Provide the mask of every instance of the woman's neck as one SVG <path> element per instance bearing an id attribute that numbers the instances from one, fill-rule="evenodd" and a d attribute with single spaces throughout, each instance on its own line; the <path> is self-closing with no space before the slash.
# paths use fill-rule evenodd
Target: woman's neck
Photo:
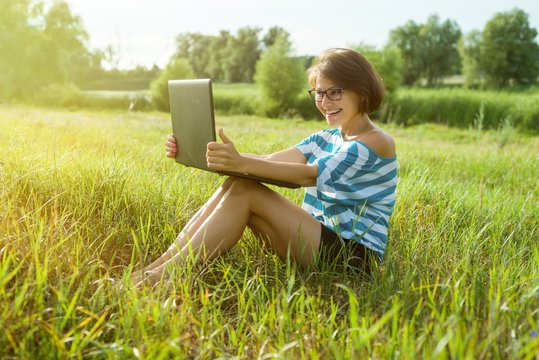
<path id="1" fill-rule="evenodd" d="M 367 113 L 362 114 L 358 114 L 356 118 L 355 118 L 347 124 L 343 124 L 341 127 L 341 134 L 345 140 L 352 140 L 360 136 L 365 133 L 374 129 L 375 127 L 369 117 Z"/>

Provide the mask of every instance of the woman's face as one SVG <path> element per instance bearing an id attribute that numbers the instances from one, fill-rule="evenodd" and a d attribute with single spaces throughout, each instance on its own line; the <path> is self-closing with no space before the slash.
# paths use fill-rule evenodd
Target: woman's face
<path id="1" fill-rule="evenodd" d="M 360 109 L 360 96 L 356 93 L 350 90 L 344 89 L 341 94 L 340 100 L 331 100 L 330 98 L 335 99 L 339 97 L 338 90 L 340 86 L 332 81 L 323 77 L 318 76 L 316 80 L 316 85 L 315 90 L 320 91 L 328 91 L 330 94 L 329 99 L 326 92 L 321 101 L 316 101 L 316 105 L 319 110 L 325 117 L 329 125 L 333 127 L 347 125 L 356 117 L 361 116 Z M 323 95 L 320 92 L 319 96 Z"/>

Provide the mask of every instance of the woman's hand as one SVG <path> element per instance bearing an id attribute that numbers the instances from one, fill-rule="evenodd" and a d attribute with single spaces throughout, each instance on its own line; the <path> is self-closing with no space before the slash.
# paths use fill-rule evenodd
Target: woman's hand
<path id="1" fill-rule="evenodd" d="M 208 167 L 215 170 L 224 171 L 245 172 L 244 166 L 245 164 L 244 157 L 240 154 L 239 154 L 231 140 L 225 135 L 223 129 L 219 129 L 219 136 L 223 143 L 212 142 L 208 143 L 206 156 Z"/>
<path id="2" fill-rule="evenodd" d="M 176 139 L 172 136 L 174 135 L 168 135 L 166 139 L 165 145 L 166 149 L 166 156 L 170 158 L 175 158 L 177 153 L 177 146 Z"/>

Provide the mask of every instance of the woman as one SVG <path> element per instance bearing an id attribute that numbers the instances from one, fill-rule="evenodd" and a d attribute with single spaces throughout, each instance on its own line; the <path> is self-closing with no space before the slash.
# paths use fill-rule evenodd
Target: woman
<path id="1" fill-rule="evenodd" d="M 173 244 L 162 256 L 142 270 L 133 273 L 132 280 L 136 283 L 146 280 L 154 283 L 168 274 L 168 265 L 182 263 L 191 252 L 202 250 L 205 260 L 225 253 L 236 244 L 248 226 L 257 237 L 266 241 L 277 254 L 283 257 L 289 254 L 299 265 L 306 266 L 315 263 L 323 252 L 335 257 L 345 248 L 354 255 L 353 265 L 369 272 L 373 258 L 381 262 L 386 247 L 389 217 L 393 209 L 397 178 L 395 146 L 392 137 L 372 122 L 368 115 L 378 109 L 383 99 L 383 86 L 374 69 L 363 56 L 350 49 L 330 49 L 323 53 L 307 73 L 312 89 L 308 92 L 332 129 L 317 132 L 291 148 L 265 156 L 240 154 L 221 128 L 219 133 L 222 143 L 212 142 L 207 145 L 207 162 L 209 167 L 216 170 L 241 172 L 296 183 L 306 187 L 303 207 L 299 206 L 260 183 L 236 178 L 228 178 L 182 230 Z M 170 135 L 166 142 L 167 157 L 174 158 L 177 151 L 175 139 Z"/>

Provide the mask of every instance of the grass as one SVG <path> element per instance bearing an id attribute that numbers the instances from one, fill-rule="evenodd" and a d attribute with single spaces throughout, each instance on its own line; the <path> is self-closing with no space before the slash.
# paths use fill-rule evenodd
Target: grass
<path id="1" fill-rule="evenodd" d="M 382 111 L 384 117 L 394 122 L 411 125 L 429 122 L 442 124 L 456 127 L 465 128 L 473 124 L 474 119 L 482 107 L 484 115 L 484 128 L 495 129 L 502 125 L 507 117 L 511 117 L 515 127 L 537 135 L 539 131 L 539 93 L 533 87 L 525 91 L 482 91 L 459 88 L 423 89 L 418 88 L 402 88 L 389 95 Z"/>
<path id="2" fill-rule="evenodd" d="M 481 128 L 465 130 L 425 124 L 407 128 L 388 125 L 398 144 L 400 180 L 388 251 L 383 265 L 370 279 L 362 279 L 354 271 L 326 266 L 303 270 L 271 254 L 247 231 L 238 247 L 209 265 L 192 262 L 174 270 L 173 282 L 152 288 L 119 287 L 133 269 L 149 262 L 167 248 L 182 226 L 223 179 L 215 175 L 183 168 L 164 157 L 163 137 L 170 132 L 169 117 L 161 113 L 79 112 L 0 104 L 0 302 L 0 358 L 234 358 L 331 359 L 354 358 L 511 358 L 536 359 L 539 355 L 539 208 L 538 204 L 539 138 L 515 132 L 488 131 Z M 279 121 L 247 116 L 218 116 L 217 120 L 241 151 L 265 153 L 294 144 L 325 124 L 293 120 Z M 301 190 L 276 189 L 299 203 L 302 197 Z"/>

